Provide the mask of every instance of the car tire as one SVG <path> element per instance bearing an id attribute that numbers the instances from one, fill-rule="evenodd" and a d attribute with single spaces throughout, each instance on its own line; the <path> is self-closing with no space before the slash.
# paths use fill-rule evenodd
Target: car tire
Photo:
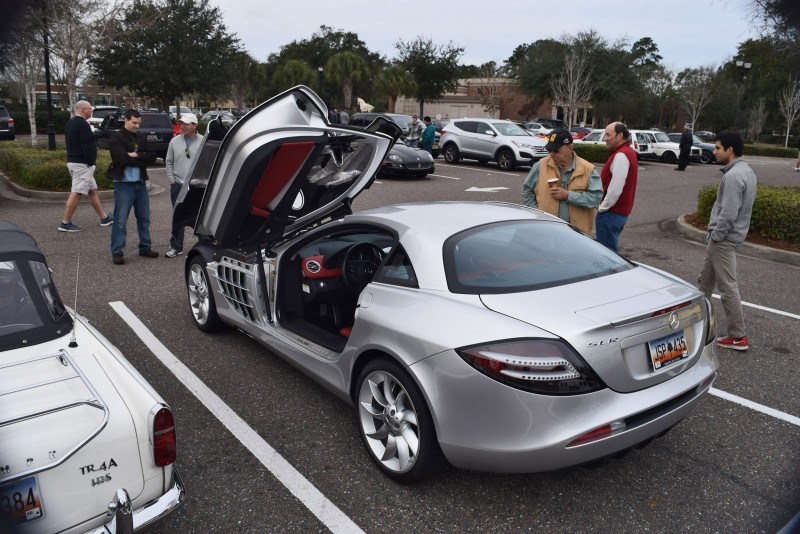
<path id="1" fill-rule="evenodd" d="M 186 276 L 186 284 L 189 303 L 193 319 L 198 328 L 206 332 L 212 332 L 220 329 L 222 323 L 217 312 L 213 291 L 210 285 L 208 275 L 206 271 L 206 261 L 199 255 L 191 259 Z"/>
<path id="2" fill-rule="evenodd" d="M 713 163 L 714 159 L 713 154 L 711 151 L 703 150 L 700 158 L 700 162 L 704 164 L 708 164 Z"/>
<path id="3" fill-rule="evenodd" d="M 445 469 L 447 464 L 438 442 L 432 418 L 424 398 L 412 378 L 395 362 L 387 358 L 378 358 L 369 362 L 360 373 L 356 384 L 354 404 L 356 408 L 360 436 L 371 458 L 385 475 L 398 482 L 407 484 L 423 480 Z"/>
<path id="4" fill-rule="evenodd" d="M 515 158 L 513 154 L 510 150 L 504 149 L 499 151 L 497 155 L 497 163 L 500 168 L 505 171 L 513 170 L 515 168 L 516 164 Z"/>
<path id="5" fill-rule="evenodd" d="M 662 154 L 662 158 L 661 159 L 665 162 L 669 164 L 675 164 L 677 161 L 677 156 L 674 152 L 667 150 Z"/>
<path id="6" fill-rule="evenodd" d="M 449 144 L 444 147 L 443 152 L 444 158 L 447 163 L 452 164 L 457 164 L 460 160 L 460 155 L 458 147 L 454 144 Z"/>

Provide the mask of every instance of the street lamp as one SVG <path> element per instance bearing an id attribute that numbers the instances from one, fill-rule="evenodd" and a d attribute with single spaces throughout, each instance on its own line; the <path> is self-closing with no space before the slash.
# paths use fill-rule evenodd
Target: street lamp
<path id="1" fill-rule="evenodd" d="M 318 93 L 321 93 L 322 87 L 322 78 L 323 70 L 324 70 L 322 66 L 318 66 L 317 71 L 318 69 Z"/>
<path id="2" fill-rule="evenodd" d="M 734 129 L 738 130 L 738 121 L 744 89 L 744 84 L 747 78 L 747 72 L 752 68 L 752 63 L 741 59 L 734 62 L 736 66 L 739 79 L 737 90 L 737 105 L 734 125 Z"/>

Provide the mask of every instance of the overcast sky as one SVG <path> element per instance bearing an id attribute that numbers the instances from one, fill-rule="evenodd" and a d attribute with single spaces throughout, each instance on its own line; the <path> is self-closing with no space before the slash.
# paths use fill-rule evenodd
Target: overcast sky
<path id="1" fill-rule="evenodd" d="M 676 70 L 713 64 L 719 65 L 733 56 L 739 43 L 758 35 L 749 22 L 749 7 L 753 0 L 478 0 L 395 0 L 310 0 L 296 1 L 274 0 L 210 0 L 210 4 L 220 8 L 228 31 L 237 34 L 246 50 L 255 58 L 263 62 L 270 53 L 277 53 L 284 44 L 310 38 L 323 24 L 335 29 L 356 33 L 369 49 L 390 59 L 397 56 L 395 45 L 399 38 L 409 42 L 418 36 L 431 37 L 436 44 L 453 43 L 466 49 L 461 63 L 478 65 L 491 60 L 502 64 L 518 45 L 546 38 L 558 38 L 564 33 L 572 35 L 593 28 L 611 42 L 626 37 L 630 44 L 643 37 L 651 37 L 658 46 L 665 65 Z"/>

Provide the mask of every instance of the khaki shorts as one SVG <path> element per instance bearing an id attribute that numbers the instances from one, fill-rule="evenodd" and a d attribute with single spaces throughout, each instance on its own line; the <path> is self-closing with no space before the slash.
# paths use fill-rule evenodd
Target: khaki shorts
<path id="1" fill-rule="evenodd" d="M 75 193 L 86 194 L 92 189 L 97 190 L 97 185 L 94 176 L 95 166 L 88 166 L 87 164 L 67 162 L 67 166 L 72 178 L 72 185 L 71 192 Z"/>

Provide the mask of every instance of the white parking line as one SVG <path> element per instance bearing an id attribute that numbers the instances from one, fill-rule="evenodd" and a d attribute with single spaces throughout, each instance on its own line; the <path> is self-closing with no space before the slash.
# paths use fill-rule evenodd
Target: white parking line
<path id="1" fill-rule="evenodd" d="M 775 314 L 781 315 L 795 319 L 800 319 L 800 315 L 795 314 L 755 304 L 743 301 L 742 301 L 741 305 L 769 312 Z M 720 294 L 712 294 L 713 298 L 721 299 Z"/>
<path id="2" fill-rule="evenodd" d="M 436 174 L 430 174 L 427 176 L 432 177 L 443 178 L 455 180 L 460 180 L 460 178 Z"/>
<path id="3" fill-rule="evenodd" d="M 743 398 L 712 387 L 709 390 L 709 394 L 713 395 L 718 397 L 741 405 L 792 424 L 800 427 L 800 417 L 796 417 L 748 400 Z"/>
<path id="4" fill-rule="evenodd" d="M 490 167 L 477 168 L 465 166 L 437 163 L 436 166 L 457 168 L 461 170 L 473 171 L 478 172 L 489 175 L 499 174 L 517 177 L 522 176 L 518 173 L 512 173 L 503 171 L 495 170 Z"/>
<path id="5" fill-rule="evenodd" d="M 335 533 L 364 533 L 361 529 L 263 439 L 210 389 L 187 367 L 171 353 L 133 313 L 123 302 L 109 302 L 111 306 L 150 350 L 251 453 L 303 504 L 329 529 Z"/>

